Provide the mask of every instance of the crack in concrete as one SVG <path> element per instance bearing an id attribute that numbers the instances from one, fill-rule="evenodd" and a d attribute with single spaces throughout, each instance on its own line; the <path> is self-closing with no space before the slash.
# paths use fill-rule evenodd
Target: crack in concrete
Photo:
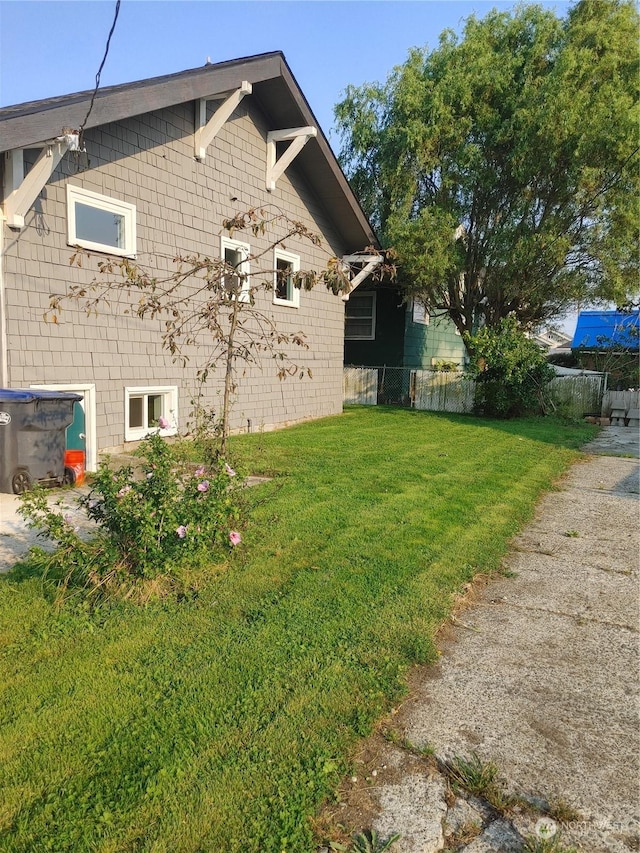
<path id="1" fill-rule="evenodd" d="M 489 602 L 485 606 L 507 605 L 515 609 L 549 614 L 572 619 L 577 622 L 588 622 L 600 625 L 622 629 L 634 634 L 640 633 L 635 627 L 624 623 L 618 623 L 613 621 L 576 613 L 531 605 L 517 604 L 516 602 L 505 600 L 493 600 Z M 481 629 L 473 628 L 471 630 L 481 631 Z"/>

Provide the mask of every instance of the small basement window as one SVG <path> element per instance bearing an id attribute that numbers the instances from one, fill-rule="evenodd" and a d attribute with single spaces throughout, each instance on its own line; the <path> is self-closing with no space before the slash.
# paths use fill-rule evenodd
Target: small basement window
<path id="1" fill-rule="evenodd" d="M 274 296 L 273 300 L 274 304 L 295 307 L 299 307 L 300 301 L 300 289 L 295 287 L 295 273 L 300 270 L 300 261 L 299 257 L 279 249 L 278 248 L 275 252 L 274 287 Z"/>
<path id="2" fill-rule="evenodd" d="M 169 427 L 160 430 L 160 435 L 166 436 L 177 434 L 178 413 L 177 408 L 178 394 L 176 385 L 163 387 L 125 387 L 125 441 L 135 441 L 143 439 L 152 431 L 158 429 L 161 417 L 168 421 Z"/>
<path id="3" fill-rule="evenodd" d="M 345 304 L 345 339 L 356 340 L 375 340 L 376 307 L 376 293 L 372 291 L 368 292 L 355 291 L 350 294 L 348 300 Z"/>
<path id="4" fill-rule="evenodd" d="M 92 191 L 67 184 L 67 201 L 68 243 L 95 251 L 100 251 L 123 256 L 134 256 L 136 252 L 136 210 L 135 205 L 101 195 Z"/>
<path id="5" fill-rule="evenodd" d="M 248 244 L 222 237 L 221 242 L 221 256 L 228 266 L 234 268 L 235 272 L 224 276 L 224 287 L 231 298 L 238 298 L 242 302 L 248 302 L 250 298 L 249 293 L 250 289 L 249 278 L 249 259 L 250 248 Z"/>

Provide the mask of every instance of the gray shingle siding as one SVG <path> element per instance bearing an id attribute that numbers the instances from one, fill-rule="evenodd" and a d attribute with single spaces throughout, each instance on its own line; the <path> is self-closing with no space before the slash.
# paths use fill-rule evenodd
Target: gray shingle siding
<path id="1" fill-rule="evenodd" d="M 197 351 L 186 369 L 176 365 L 160 346 L 160 324 L 123 315 L 116 307 L 91 317 L 68 303 L 56 324 L 43 320 L 51 293 L 64 293 L 69 285 L 91 282 L 104 255 L 95 254 L 79 268 L 68 265 L 72 250 L 67 243 L 66 185 L 70 183 L 136 205 L 138 262 L 169 273 L 174 254 L 196 252 L 219 256 L 222 218 L 250 207 L 274 205 L 322 235 L 325 250 L 338 255 L 354 248 L 343 246 L 326 213 L 319 207 L 294 163 L 279 180 L 274 193 L 265 191 L 267 121 L 247 97 L 210 145 L 205 162 L 196 162 L 193 155 L 194 106 L 191 102 L 95 128 L 85 133 L 89 168 L 85 170 L 83 158 L 67 153 L 26 217 L 23 231 L 4 230 L 4 251 L 9 383 L 13 387 L 52 383 L 96 383 L 97 448 L 115 448 L 124 442 L 124 399 L 126 386 L 179 386 L 179 427 L 185 428 L 193 395 Z M 285 332 L 304 331 L 310 347 L 293 355 L 312 371 L 314 379 L 278 381 L 272 362 L 239 370 L 238 391 L 232 414 L 232 428 L 244 428 L 249 418 L 254 428 L 267 428 L 342 411 L 343 302 L 321 288 L 301 294 L 299 309 L 271 305 L 271 295 L 260 295 L 261 305 Z M 299 238 L 287 241 L 287 250 L 300 255 L 301 267 L 319 269 L 326 264 L 326 253 Z M 221 396 L 221 374 L 210 376 L 207 388 L 208 402 L 215 408 Z M 250 243 L 252 252 L 268 246 L 268 239 L 238 234 L 237 239 Z"/>

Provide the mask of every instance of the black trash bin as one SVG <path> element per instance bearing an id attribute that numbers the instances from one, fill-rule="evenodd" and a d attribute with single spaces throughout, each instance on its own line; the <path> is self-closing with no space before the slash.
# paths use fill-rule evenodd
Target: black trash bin
<path id="1" fill-rule="evenodd" d="M 74 403 L 82 399 L 80 395 L 68 392 L 0 389 L 0 492 L 20 494 L 35 484 L 46 486 L 57 486 L 63 484 L 65 477 L 65 430 L 72 421 Z"/>

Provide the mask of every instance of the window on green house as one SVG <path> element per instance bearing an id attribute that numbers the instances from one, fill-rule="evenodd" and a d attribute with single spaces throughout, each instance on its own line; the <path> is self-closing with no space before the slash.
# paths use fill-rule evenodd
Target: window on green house
<path id="1" fill-rule="evenodd" d="M 348 300 L 345 304 L 345 339 L 356 340 L 375 340 L 376 301 L 376 292 L 355 292 L 350 294 Z"/>

